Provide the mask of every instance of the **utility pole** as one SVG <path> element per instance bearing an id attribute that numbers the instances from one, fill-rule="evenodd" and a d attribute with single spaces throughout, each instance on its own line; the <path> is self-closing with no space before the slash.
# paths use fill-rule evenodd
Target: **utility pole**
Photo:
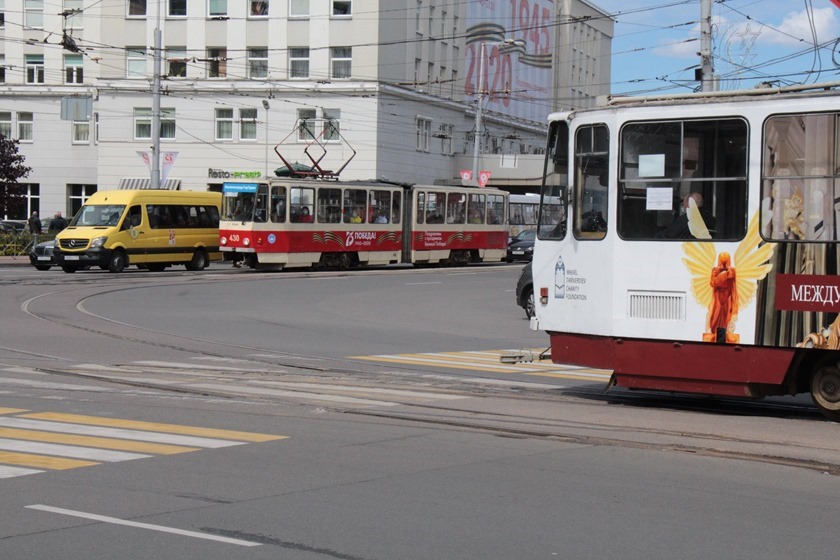
<path id="1" fill-rule="evenodd" d="M 712 17 L 712 0 L 701 0 L 701 48 L 699 54 L 701 58 L 701 91 L 706 92 L 716 91 L 716 81 L 714 75 L 714 70 L 712 60 L 713 49 L 711 15 Z"/>
<path id="2" fill-rule="evenodd" d="M 161 189 L 160 150 L 160 121 L 161 73 L 161 51 L 162 45 L 160 24 L 163 1 L 158 0 L 157 5 L 156 26 L 154 32 L 154 51 L 152 97 L 152 138 L 153 144 L 152 148 L 151 169 L 151 189 Z"/>

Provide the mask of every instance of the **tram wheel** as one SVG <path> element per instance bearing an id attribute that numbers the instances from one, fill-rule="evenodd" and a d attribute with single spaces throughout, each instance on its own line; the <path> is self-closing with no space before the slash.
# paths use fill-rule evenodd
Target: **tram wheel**
<path id="1" fill-rule="evenodd" d="M 836 366 L 823 366 L 815 371 L 812 375 L 811 380 L 811 395 L 813 400 L 820 410 L 822 414 L 831 420 L 840 422 L 840 369 Z"/>

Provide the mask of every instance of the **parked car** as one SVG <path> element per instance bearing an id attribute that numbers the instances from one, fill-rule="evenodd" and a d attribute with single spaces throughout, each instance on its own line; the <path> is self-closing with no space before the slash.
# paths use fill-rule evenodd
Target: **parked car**
<path id="1" fill-rule="evenodd" d="M 30 251 L 29 256 L 31 264 L 38 270 L 43 271 L 47 271 L 53 266 L 57 266 L 53 253 L 54 249 L 54 240 L 39 243 Z"/>
<path id="2" fill-rule="evenodd" d="M 535 316 L 535 305 L 533 284 L 532 271 L 532 263 L 530 262 L 523 267 L 516 285 L 516 303 L 525 310 L 526 317 L 530 318 Z"/>
<path id="3" fill-rule="evenodd" d="M 26 226 L 26 221 L 2 220 L 0 223 L 0 233 L 13 234 L 19 234 L 23 232 Z"/>
<path id="4" fill-rule="evenodd" d="M 537 232 L 534 230 L 523 230 L 509 241 L 506 259 L 507 262 L 512 262 L 516 260 L 521 260 L 532 261 L 534 246 Z"/>

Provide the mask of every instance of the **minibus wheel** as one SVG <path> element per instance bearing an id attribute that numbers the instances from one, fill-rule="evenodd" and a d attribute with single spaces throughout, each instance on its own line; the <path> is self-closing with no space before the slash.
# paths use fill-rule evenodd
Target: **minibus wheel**
<path id="1" fill-rule="evenodd" d="M 190 262 L 185 265 L 186 269 L 190 271 L 200 271 L 207 267 L 208 259 L 206 253 L 202 250 L 198 250 L 194 253 Z"/>
<path id="2" fill-rule="evenodd" d="M 69 265 L 61 265 L 62 270 L 66 273 L 75 273 L 77 269 L 77 267 Z"/>
<path id="3" fill-rule="evenodd" d="M 125 253 L 120 250 L 114 250 L 111 255 L 108 264 L 108 270 L 113 273 L 121 273 L 124 269 L 127 263 L 127 259 Z"/>

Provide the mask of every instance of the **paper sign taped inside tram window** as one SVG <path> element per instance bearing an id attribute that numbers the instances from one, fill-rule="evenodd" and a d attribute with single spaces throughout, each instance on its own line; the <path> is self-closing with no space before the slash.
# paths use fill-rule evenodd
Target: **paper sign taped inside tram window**
<path id="1" fill-rule="evenodd" d="M 639 154 L 638 175 L 640 177 L 665 177 L 665 154 L 649 154 L 645 155 Z"/>
<path id="2" fill-rule="evenodd" d="M 646 192 L 646 210 L 650 211 L 654 210 L 663 211 L 669 211 L 673 210 L 673 190 L 669 187 L 647 187 Z"/>

